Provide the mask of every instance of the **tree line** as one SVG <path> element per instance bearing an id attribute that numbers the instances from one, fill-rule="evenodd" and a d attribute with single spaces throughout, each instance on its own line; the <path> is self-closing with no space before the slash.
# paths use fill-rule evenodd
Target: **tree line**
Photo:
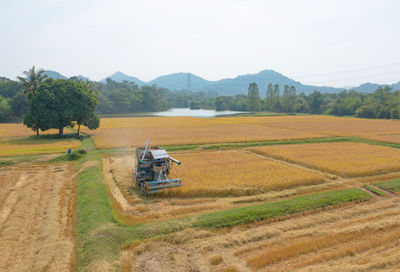
<path id="1" fill-rule="evenodd" d="M 95 128 L 98 121 L 96 114 L 116 114 L 163 111 L 173 107 L 179 108 L 227 110 L 256 112 L 263 111 L 292 114 L 296 113 L 327 114 L 342 116 L 346 115 L 367 118 L 400 119 L 400 91 L 390 89 L 390 87 L 380 87 L 375 92 L 367 94 L 352 90 L 335 93 L 323 93 L 315 91 L 307 95 L 303 93 L 297 94 L 295 87 L 286 85 L 282 86 L 270 83 L 263 92 L 265 98 L 261 98 L 260 91 L 256 83 L 250 83 L 247 94 L 232 96 L 218 96 L 216 92 L 171 91 L 165 88 L 160 88 L 155 85 L 149 86 L 139 86 L 132 82 L 117 82 L 107 78 L 106 83 L 83 81 L 76 77 L 60 80 L 47 79 L 43 71 L 36 71 L 32 68 L 15 81 L 0 76 L 0 122 L 17 122 L 21 120 L 38 133 L 51 128 L 58 128 L 61 135 L 65 126 L 77 125 L 79 131 L 80 125 L 84 125 Z M 62 109 L 62 114 L 56 110 Z"/>
<path id="2" fill-rule="evenodd" d="M 354 116 L 362 118 L 400 119 L 400 90 L 392 90 L 390 86 L 380 87 L 373 93 L 364 93 L 351 90 L 344 90 L 338 93 L 323 93 L 315 91 L 307 95 L 303 93 L 296 95 L 296 88 L 293 86 L 284 85 L 282 93 L 278 84 L 269 84 L 265 92 L 265 98 L 261 100 L 259 88 L 256 83 L 250 83 L 247 95 L 238 95 L 233 97 L 225 96 L 220 96 L 215 99 L 215 108 L 218 110 L 234 110 L 254 112 L 265 111 L 280 113 L 299 113 L 322 114 L 327 114 L 339 116 Z"/>
<path id="3" fill-rule="evenodd" d="M 186 90 L 176 91 L 171 91 L 165 88 L 160 88 L 155 85 L 149 86 L 139 86 L 132 82 L 117 82 L 107 78 L 106 83 L 98 82 L 83 81 L 76 77 L 62 80 L 63 84 L 70 84 L 74 83 L 81 84 L 89 84 L 97 100 L 95 111 L 98 114 L 119 114 L 163 111 L 172 108 L 215 109 L 215 99 L 217 96 L 217 92 L 194 92 Z M 28 95 L 25 94 L 26 87 L 23 81 L 29 78 L 29 74 L 17 81 L 14 81 L 0 76 L 0 122 L 19 122 L 29 113 L 30 107 L 30 101 Z M 40 84 L 51 80 L 44 77 L 36 80 L 38 75 L 34 74 L 31 82 L 39 81 L 36 83 L 32 83 L 31 87 L 38 88 Z"/>

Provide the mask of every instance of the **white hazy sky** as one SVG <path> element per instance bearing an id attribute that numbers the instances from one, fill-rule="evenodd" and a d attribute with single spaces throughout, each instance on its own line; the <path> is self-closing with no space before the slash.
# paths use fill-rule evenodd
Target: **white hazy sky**
<path id="1" fill-rule="evenodd" d="M 391 83 L 400 81 L 400 0 L 285 0 L 281 1 L 253 0 L 157 0 L 0 0 L 0 76 L 5 76 L 13 79 L 33 65 L 41 68 L 55 70 L 67 76 L 82 74 L 93 80 L 99 80 L 117 71 L 136 76 L 143 80 L 148 81 L 160 75 L 177 72 L 191 72 L 209 80 L 213 80 L 272 69 L 301 82 L 314 85 L 347 86 L 357 85 L 364 82 Z"/>

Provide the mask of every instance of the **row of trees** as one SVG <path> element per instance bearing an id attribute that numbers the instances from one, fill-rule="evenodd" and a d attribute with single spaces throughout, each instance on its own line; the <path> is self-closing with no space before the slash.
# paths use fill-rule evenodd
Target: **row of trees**
<path id="1" fill-rule="evenodd" d="M 266 95 L 264 100 L 261 99 L 258 87 L 256 83 L 251 83 L 249 86 L 247 100 L 248 100 L 247 107 L 247 111 L 253 112 L 260 111 L 265 111 L 291 113 L 308 113 L 322 113 L 323 99 L 323 95 L 318 92 L 314 92 L 307 97 L 303 92 L 298 97 L 294 86 L 283 85 L 285 86 L 282 95 L 278 84 L 273 85 L 272 83 L 269 84 L 266 91 Z"/>
<path id="2" fill-rule="evenodd" d="M 322 93 L 315 91 L 308 95 L 302 94 L 296 95 L 296 87 L 285 85 L 282 95 L 279 84 L 269 84 L 266 92 L 266 96 L 263 101 L 260 97 L 259 90 L 256 83 L 250 83 L 247 98 L 247 111 L 253 112 L 260 111 L 265 111 L 289 113 L 303 113 L 320 114 L 322 113 L 341 116 L 347 115 L 365 118 L 396 119 L 400 119 L 400 91 L 393 91 L 389 86 L 383 87 L 379 87 L 375 92 L 367 94 L 354 91 L 355 90 L 347 91 L 345 90 L 339 93 Z M 217 98 L 215 103 L 217 110 L 238 110 L 236 106 L 240 102 L 242 106 L 239 110 L 243 110 L 243 96 L 236 96 L 232 98 L 222 96 Z"/>

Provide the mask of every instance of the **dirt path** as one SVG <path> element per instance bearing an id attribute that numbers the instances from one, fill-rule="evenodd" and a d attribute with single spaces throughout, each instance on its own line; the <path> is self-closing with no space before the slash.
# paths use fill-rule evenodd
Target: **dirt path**
<path id="1" fill-rule="evenodd" d="M 76 200 L 75 199 L 75 182 L 73 178 L 73 166 L 69 164 L 52 164 L 48 165 L 40 164 L 27 164 L 22 166 L 3 168 L 0 175 L 0 255 L 0 271 L 71 271 L 74 260 L 74 217 Z"/>
<path id="2" fill-rule="evenodd" d="M 190 229 L 170 236 L 161 240 L 144 243 L 132 249 L 123 251 L 120 258 L 122 271 L 338 271 L 338 267 L 343 271 L 374 271 L 380 269 L 400 269 L 400 260 L 399 256 L 400 246 L 400 202 L 399 197 L 385 199 L 379 199 L 369 202 L 333 208 L 314 214 L 294 217 L 288 220 L 270 223 L 262 223 L 220 231 L 194 230 Z"/>

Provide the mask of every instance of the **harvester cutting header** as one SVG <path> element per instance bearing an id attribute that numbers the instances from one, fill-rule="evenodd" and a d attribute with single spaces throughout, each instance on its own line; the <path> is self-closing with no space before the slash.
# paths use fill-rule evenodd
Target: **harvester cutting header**
<path id="1" fill-rule="evenodd" d="M 174 162 L 180 166 L 181 162 L 169 156 L 167 152 L 159 147 L 149 147 L 149 139 L 145 147 L 136 148 L 136 165 L 134 175 L 136 182 L 140 187 L 141 192 L 146 196 L 150 194 L 177 187 L 182 186 L 181 179 L 168 179 L 168 176 L 173 165 Z"/>

